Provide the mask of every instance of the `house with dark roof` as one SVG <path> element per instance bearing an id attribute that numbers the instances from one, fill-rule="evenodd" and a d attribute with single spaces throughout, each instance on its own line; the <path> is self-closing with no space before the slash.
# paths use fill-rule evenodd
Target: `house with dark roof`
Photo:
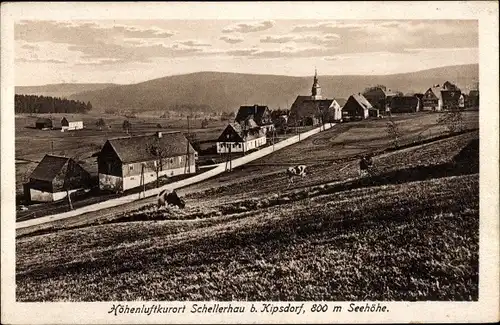
<path id="1" fill-rule="evenodd" d="M 391 100 L 396 94 L 382 86 L 377 86 L 373 87 L 370 87 L 361 94 L 371 103 L 372 107 L 378 109 L 383 112 L 388 110 Z"/>
<path id="2" fill-rule="evenodd" d="M 440 111 L 442 110 L 442 106 L 441 87 L 440 89 L 438 84 L 437 86 L 431 87 L 425 92 L 422 98 L 422 110 L 427 111 Z"/>
<path id="3" fill-rule="evenodd" d="M 238 123 L 229 123 L 218 138 L 216 146 L 219 154 L 234 152 L 243 153 L 256 149 L 266 144 L 266 134 L 260 126 L 242 125 Z"/>
<path id="4" fill-rule="evenodd" d="M 240 106 L 235 118 L 235 122 L 241 124 L 250 119 L 254 121 L 265 133 L 274 130 L 274 125 L 272 120 L 271 113 L 268 106 L 258 105 L 256 104 L 252 106 Z"/>
<path id="5" fill-rule="evenodd" d="M 99 186 L 101 190 L 120 192 L 156 181 L 157 177 L 182 175 L 196 172 L 196 165 L 197 153 L 183 134 L 179 132 L 158 132 L 151 135 L 146 135 L 108 139 L 105 143 L 98 155 L 98 164 Z"/>
<path id="6" fill-rule="evenodd" d="M 35 127 L 38 129 L 44 130 L 51 129 L 53 128 L 53 124 L 51 119 L 47 118 L 38 118 L 35 123 Z"/>
<path id="7" fill-rule="evenodd" d="M 305 96 L 299 95 L 291 106 L 288 121 L 288 125 L 293 126 L 314 126 L 322 123 L 338 121 L 342 120 L 341 107 L 335 99 L 331 99 L 323 98 L 321 94 L 321 88 L 318 81 L 317 72 L 315 72 L 310 96 Z"/>
<path id="8" fill-rule="evenodd" d="M 420 99 L 416 96 L 396 96 L 391 99 L 390 108 L 390 112 L 393 113 L 411 113 L 418 112 L 420 107 Z"/>
<path id="9" fill-rule="evenodd" d="M 370 116 L 379 115 L 379 110 L 373 107 L 369 101 L 362 95 L 360 93 L 354 94 L 349 97 L 346 103 L 342 109 L 343 119 L 351 119 L 349 120 L 358 119 L 365 119 Z"/>
<path id="10" fill-rule="evenodd" d="M 81 189 L 89 189 L 92 187 L 90 174 L 87 171 L 71 158 L 51 155 L 45 155 L 44 157 L 30 175 L 29 182 L 24 185 L 25 197 L 34 202 L 48 202 L 61 200 L 67 196 L 67 192 L 72 193 Z"/>
<path id="11" fill-rule="evenodd" d="M 61 131 L 63 132 L 71 130 L 76 130 L 83 129 L 83 121 L 79 120 L 68 119 L 65 117 L 63 117 L 61 121 Z"/>

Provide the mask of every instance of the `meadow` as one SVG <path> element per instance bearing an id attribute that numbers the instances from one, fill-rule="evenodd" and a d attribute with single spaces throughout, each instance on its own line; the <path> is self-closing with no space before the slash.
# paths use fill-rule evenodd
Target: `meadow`
<path id="1" fill-rule="evenodd" d="M 184 300 L 402 300 L 406 301 L 445 300 L 474 301 L 478 300 L 479 155 L 478 132 L 472 132 L 423 145 L 389 153 L 376 158 L 377 174 L 369 178 L 361 178 L 347 173 L 329 183 L 325 171 L 315 175 L 314 180 L 286 190 L 286 180 L 278 175 L 268 176 L 273 187 L 261 186 L 260 182 L 236 184 L 215 192 L 208 191 L 188 196 L 186 210 L 156 212 L 151 206 L 144 206 L 66 227 L 48 229 L 38 233 L 18 233 L 16 266 L 17 296 L 18 301 Z M 249 191 L 241 197 L 230 192 L 244 187 Z"/>
<path id="2" fill-rule="evenodd" d="M 81 162 L 83 167 L 93 175 L 97 175 L 97 160 L 92 155 L 100 150 L 105 141 L 110 138 L 128 136 L 122 126 L 124 120 L 128 120 L 132 125 L 130 135 L 150 134 L 159 131 L 167 132 L 172 131 L 187 132 L 187 119 L 169 119 L 147 116 L 131 117 L 92 113 L 94 114 L 58 114 L 42 115 L 52 118 L 55 130 L 41 130 L 33 129 L 38 116 L 25 114 L 16 115 L 15 124 L 16 186 L 16 194 L 22 194 L 22 184 L 27 181 L 31 173 L 45 154 L 51 154 L 71 157 Z M 207 128 L 201 128 L 202 119 L 190 119 L 190 132 L 196 133 L 197 138 L 201 141 L 217 138 L 227 122 L 215 121 L 210 121 Z M 70 132 L 62 132 L 57 129 L 60 125 L 60 121 L 63 116 L 84 121 L 84 129 Z M 106 125 L 100 129 L 95 123 L 102 117 Z"/>

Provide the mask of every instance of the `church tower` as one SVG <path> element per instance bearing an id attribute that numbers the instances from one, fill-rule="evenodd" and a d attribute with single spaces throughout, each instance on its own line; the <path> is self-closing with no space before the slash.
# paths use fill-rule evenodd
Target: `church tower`
<path id="1" fill-rule="evenodd" d="M 312 89 L 312 99 L 317 100 L 318 100 L 322 99 L 321 92 L 321 88 L 319 85 L 317 75 L 317 71 L 315 68 L 315 72 L 314 79 Z"/>

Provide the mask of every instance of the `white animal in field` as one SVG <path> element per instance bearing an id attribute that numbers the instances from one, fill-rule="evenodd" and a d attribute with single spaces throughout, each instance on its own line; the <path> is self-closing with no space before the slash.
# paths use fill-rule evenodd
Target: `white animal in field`
<path id="1" fill-rule="evenodd" d="M 289 167 L 287 170 L 287 175 L 289 178 L 289 183 L 293 183 L 293 179 L 296 177 L 302 177 L 302 178 L 306 176 L 306 165 L 297 165 L 299 166 Z"/>

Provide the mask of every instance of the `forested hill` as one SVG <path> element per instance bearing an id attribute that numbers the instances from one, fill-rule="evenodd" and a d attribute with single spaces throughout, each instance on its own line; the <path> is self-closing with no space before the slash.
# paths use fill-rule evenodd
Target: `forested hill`
<path id="1" fill-rule="evenodd" d="M 90 101 L 93 105 L 95 110 L 115 109 L 120 110 L 157 111 L 174 110 L 184 105 L 186 109 L 190 107 L 203 107 L 203 111 L 234 111 L 241 105 L 261 104 L 268 105 L 272 109 L 290 107 L 297 95 L 310 95 L 313 77 L 298 77 L 267 75 L 259 75 L 213 72 L 200 72 L 190 74 L 171 76 L 131 85 L 116 86 L 94 91 L 89 91 L 77 94 L 71 97 L 85 102 Z M 371 76 L 318 76 L 323 96 L 329 98 L 348 98 L 351 94 L 362 92 L 366 87 L 381 84 L 391 89 L 403 92 L 423 92 L 435 84 L 441 84 L 448 80 L 464 90 L 478 80 L 478 65 L 460 65 L 402 74 Z"/>
<path id="2" fill-rule="evenodd" d="M 92 109 L 92 104 L 89 102 L 86 103 L 78 100 L 70 100 L 63 98 L 58 98 L 46 96 L 28 95 L 19 95 L 15 94 L 15 113 L 37 113 L 41 114 L 48 113 L 86 113 Z"/>

